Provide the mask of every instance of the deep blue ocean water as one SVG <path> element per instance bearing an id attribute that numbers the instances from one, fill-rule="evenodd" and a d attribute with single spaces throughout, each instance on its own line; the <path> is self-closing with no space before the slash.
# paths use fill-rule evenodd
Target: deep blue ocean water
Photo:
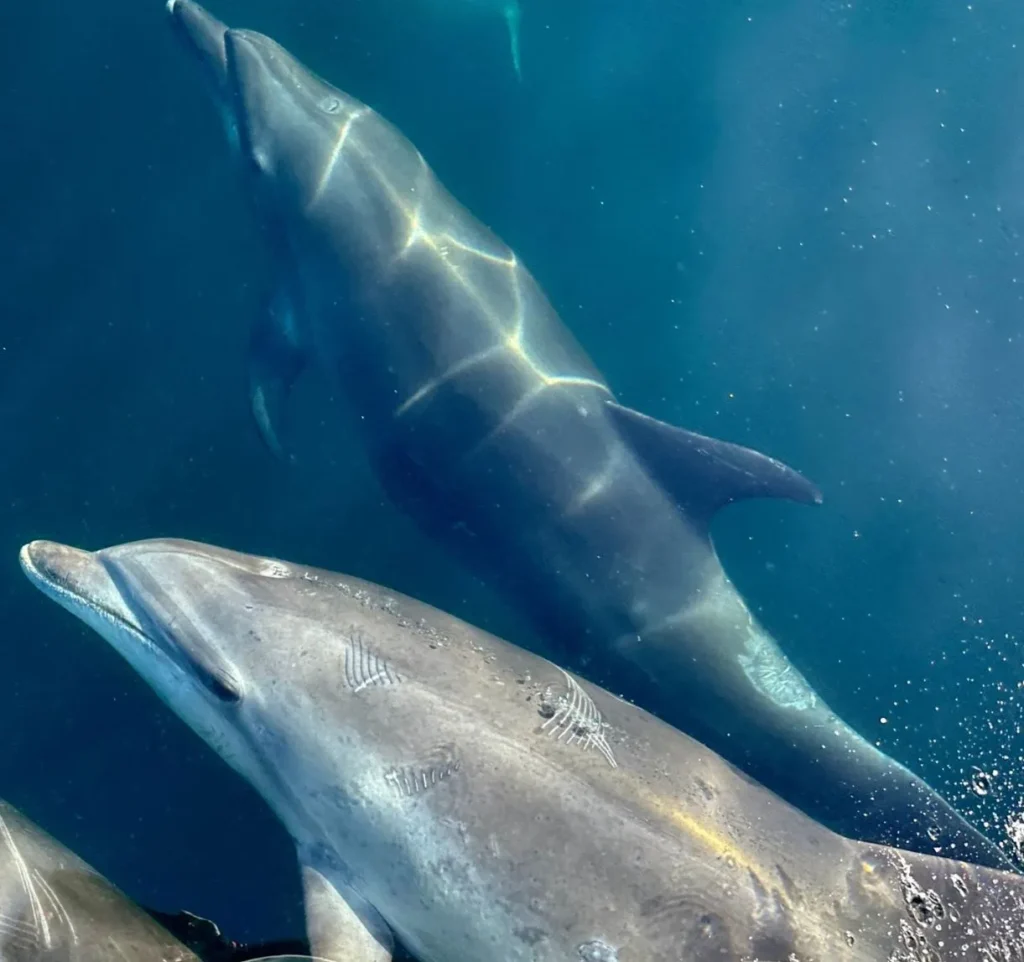
<path id="1" fill-rule="evenodd" d="M 269 33 L 325 77 L 384 113 L 412 138 L 450 189 L 517 250 L 626 404 L 682 426 L 765 450 L 806 472 L 826 494 L 821 508 L 755 501 L 725 511 L 714 531 L 726 567 L 783 647 L 840 715 L 999 832 L 1022 805 L 1022 541 L 1024 537 L 1024 9 L 1005 0 L 701 2 L 650 0 L 523 0 L 523 83 L 513 77 L 501 16 L 473 10 L 482 0 L 209 0 L 216 16 Z M 254 794 L 173 717 L 104 643 L 30 587 L 16 565 L 19 545 L 38 536 L 92 548 L 157 534 L 188 537 L 355 573 L 406 591 L 518 640 L 526 630 L 476 582 L 429 545 L 384 502 L 356 445 L 314 378 L 299 388 L 298 465 L 273 462 L 248 419 L 244 359 L 248 323 L 263 293 L 262 250 L 211 107 L 170 33 L 160 0 L 37 1 L 0 6 L 0 642 L 0 792 L 143 903 L 213 916 L 235 938 L 286 935 L 298 926 L 298 884 L 289 842 Z M 970 788 L 978 769 L 990 776 L 987 796 Z"/>

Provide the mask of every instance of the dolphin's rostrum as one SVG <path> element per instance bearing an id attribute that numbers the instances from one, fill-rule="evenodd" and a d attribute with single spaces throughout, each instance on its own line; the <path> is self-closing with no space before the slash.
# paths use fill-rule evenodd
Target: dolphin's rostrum
<path id="1" fill-rule="evenodd" d="M 1022 958 L 1024 951 L 1024 876 L 843 839 L 803 815 L 698 743 L 645 712 L 539 658 L 427 606 L 358 579 L 185 541 L 151 540 L 89 552 L 41 541 L 22 548 L 22 568 L 41 590 L 101 633 L 174 711 L 258 789 L 293 837 L 305 868 L 313 954 L 353 962 L 387 959 L 391 931 L 422 962 L 770 962 L 989 962 Z M 354 637 L 403 681 L 353 689 L 344 667 Z M 561 699 L 570 700 L 589 732 L 599 729 L 615 764 L 582 737 L 553 738 L 544 725 Z M 231 698 L 209 680 L 211 675 L 236 679 Z"/>
<path id="2" fill-rule="evenodd" d="M 794 469 L 755 451 L 679 429 L 621 406 L 514 252 L 449 196 L 413 144 L 370 107 L 319 79 L 272 39 L 252 31 L 228 29 L 191 0 L 173 0 L 173 21 L 207 76 L 275 257 L 279 278 L 251 338 L 251 396 L 254 415 L 271 449 L 287 449 L 281 414 L 290 386 L 310 361 L 331 376 L 352 410 L 377 474 L 396 503 L 503 592 L 560 649 L 557 656 L 693 735 L 799 806 L 844 834 L 1006 865 L 1001 849 L 967 823 L 927 784 L 863 739 L 831 711 L 752 614 L 720 565 L 708 533 L 717 509 L 752 496 L 819 502 L 818 490 Z"/>

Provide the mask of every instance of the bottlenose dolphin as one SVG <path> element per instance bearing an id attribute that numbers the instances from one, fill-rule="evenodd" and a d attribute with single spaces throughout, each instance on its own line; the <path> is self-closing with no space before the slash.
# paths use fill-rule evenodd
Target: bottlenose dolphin
<path id="1" fill-rule="evenodd" d="M 318 880 L 325 928 L 347 929 L 364 950 L 344 956 L 354 962 L 386 959 L 386 932 L 391 931 L 423 962 L 955 962 L 1024 958 L 1024 876 L 846 839 L 813 821 L 688 736 L 640 709 L 541 658 L 428 606 L 359 579 L 186 541 L 156 539 L 91 552 L 35 541 L 20 551 L 23 570 L 43 592 L 99 632 L 143 677 L 169 706 L 262 794 L 294 839 L 306 873 Z"/>
<path id="2" fill-rule="evenodd" d="M 969 825 L 924 781 L 871 745 L 828 707 L 753 615 L 725 573 L 709 536 L 712 517 L 725 504 L 756 496 L 820 502 L 818 489 L 792 468 L 755 451 L 674 427 L 621 406 L 516 255 L 446 192 L 413 144 L 371 108 L 319 79 L 273 40 L 253 31 L 228 29 L 192 0 L 170 0 L 172 21 L 206 73 L 280 270 L 279 281 L 252 333 L 250 390 L 254 415 L 270 448 L 282 451 L 280 417 L 290 387 L 310 360 L 330 375 L 348 401 L 377 474 L 392 499 L 528 615 L 566 663 L 678 726 L 838 832 L 930 853 L 939 851 L 993 865 L 1009 864 L 996 844 Z"/>
<path id="3" fill-rule="evenodd" d="M 29 820 L 13 806 L 0 799 L 0 959 L 4 962 L 135 962 L 199 962 L 199 958 L 87 864 Z"/>

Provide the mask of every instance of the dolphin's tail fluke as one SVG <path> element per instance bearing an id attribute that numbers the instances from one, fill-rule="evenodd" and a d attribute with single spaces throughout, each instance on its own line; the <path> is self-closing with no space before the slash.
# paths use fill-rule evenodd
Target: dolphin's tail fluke
<path id="1" fill-rule="evenodd" d="M 504 15 L 509 33 L 509 38 L 513 68 L 518 80 L 522 81 L 520 50 L 520 30 L 521 10 L 518 0 L 509 0 L 504 7 Z"/>

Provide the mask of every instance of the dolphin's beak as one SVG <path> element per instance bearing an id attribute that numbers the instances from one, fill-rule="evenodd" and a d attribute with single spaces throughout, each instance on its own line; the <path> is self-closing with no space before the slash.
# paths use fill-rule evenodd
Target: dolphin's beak
<path id="1" fill-rule="evenodd" d="M 23 570 L 30 581 L 46 595 L 70 612 L 89 623 L 98 618 L 116 622 L 122 627 L 140 635 L 144 634 L 136 618 L 125 602 L 102 562 L 95 553 L 53 542 L 36 540 L 22 547 L 19 558 Z"/>
<path id="2" fill-rule="evenodd" d="M 23 569 L 36 585 L 48 587 L 53 586 L 80 596 L 89 597 L 99 593 L 99 587 L 110 585 L 110 580 L 102 566 L 91 552 L 49 541 L 37 540 L 22 546 L 19 558 Z"/>
<path id="3" fill-rule="evenodd" d="M 224 95 L 227 79 L 227 68 L 225 48 L 226 26 L 208 13 L 203 7 L 191 0 L 168 0 L 167 8 L 177 32 L 186 45 L 201 62 L 209 82 L 213 84 L 220 95 Z"/>

